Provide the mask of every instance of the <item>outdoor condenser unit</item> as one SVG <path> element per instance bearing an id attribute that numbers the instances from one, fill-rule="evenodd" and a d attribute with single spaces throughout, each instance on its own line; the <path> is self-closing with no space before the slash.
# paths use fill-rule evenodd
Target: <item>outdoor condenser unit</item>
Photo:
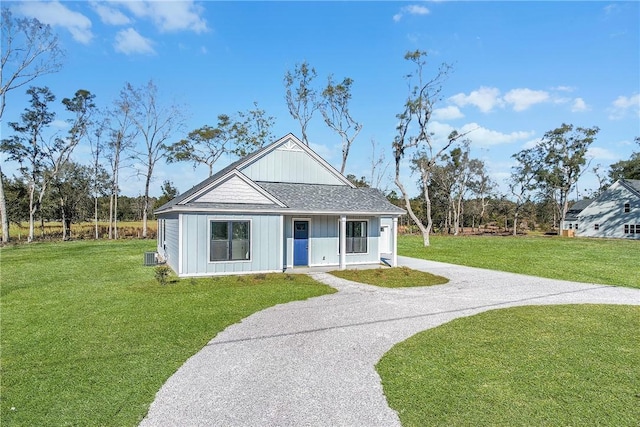
<path id="1" fill-rule="evenodd" d="M 155 252 L 145 252 L 144 257 L 144 265 L 147 266 L 152 266 L 157 265 L 157 253 Z"/>

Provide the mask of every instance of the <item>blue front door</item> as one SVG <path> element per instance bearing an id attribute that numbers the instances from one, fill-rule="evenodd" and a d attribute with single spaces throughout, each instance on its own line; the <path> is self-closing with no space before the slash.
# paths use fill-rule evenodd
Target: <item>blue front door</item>
<path id="1" fill-rule="evenodd" d="M 304 266 L 308 265 L 308 258 L 309 222 L 307 221 L 294 221 L 294 246 L 293 250 L 294 262 L 294 266 Z"/>

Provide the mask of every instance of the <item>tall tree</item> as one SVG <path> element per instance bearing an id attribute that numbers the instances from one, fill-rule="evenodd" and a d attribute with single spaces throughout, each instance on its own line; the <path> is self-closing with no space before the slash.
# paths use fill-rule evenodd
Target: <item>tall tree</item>
<path id="1" fill-rule="evenodd" d="M 424 70 L 426 63 L 426 52 L 417 50 L 405 54 L 405 60 L 409 61 L 414 65 L 415 69 L 413 73 L 408 75 L 410 90 L 402 112 L 396 116 L 398 120 L 397 134 L 393 142 L 393 149 L 396 167 L 395 182 L 402 194 L 407 211 L 422 233 L 424 246 L 429 246 L 430 242 L 429 238 L 433 225 L 429 188 L 433 169 L 439 156 L 450 148 L 462 135 L 453 131 L 442 145 L 436 147 L 429 129 L 429 125 L 434 105 L 441 98 L 442 83 L 447 76 L 451 68 L 448 64 L 441 65 L 435 77 L 429 80 L 425 79 Z M 425 226 L 412 210 L 410 199 L 405 187 L 401 181 L 401 162 L 409 152 L 413 151 L 413 160 L 420 174 L 420 181 L 425 202 L 427 223 Z"/>
<path id="2" fill-rule="evenodd" d="M 132 116 L 132 102 L 129 96 L 129 92 L 124 89 L 121 90 L 119 98 L 114 101 L 114 106 L 108 113 L 108 119 L 105 124 L 108 135 L 107 150 L 106 157 L 108 158 L 111 168 L 111 174 L 109 206 L 109 220 L 108 239 L 118 239 L 118 231 L 117 227 L 118 211 L 119 181 L 120 173 L 123 167 L 123 158 L 127 150 L 131 149 L 138 132 L 133 123 Z"/>
<path id="3" fill-rule="evenodd" d="M 58 138 L 54 138 L 54 142 L 50 144 L 45 141 L 44 132 L 54 120 L 56 114 L 49 110 L 50 103 L 54 101 L 55 97 L 47 87 L 40 88 L 32 87 L 26 91 L 30 98 L 30 108 L 26 108 L 21 117 L 21 123 L 13 122 L 9 123 L 15 134 L 9 138 L 1 141 L 0 150 L 7 154 L 9 160 L 16 161 L 20 164 L 19 170 L 28 184 L 29 190 L 29 232 L 28 241 L 31 242 L 34 238 L 34 232 L 35 214 L 39 208 L 48 186 L 56 171 L 50 169 L 50 162 L 61 158 L 63 147 Z"/>
<path id="4" fill-rule="evenodd" d="M 160 197 L 156 201 L 155 205 L 159 207 L 170 201 L 178 195 L 179 193 L 178 189 L 174 186 L 172 182 L 168 180 L 165 180 L 162 185 L 161 189 L 162 193 Z"/>
<path id="5" fill-rule="evenodd" d="M 181 162 L 192 162 L 194 170 L 198 164 L 205 164 L 208 168 L 209 176 L 213 176 L 213 166 L 224 154 L 230 152 L 229 145 L 232 135 L 232 122 L 229 116 L 222 114 L 218 116 L 218 123 L 216 128 L 207 125 L 189 132 L 187 137 L 166 147 L 168 163 Z"/>
<path id="6" fill-rule="evenodd" d="M 74 117 L 68 120 L 71 125 L 67 139 L 69 153 L 85 138 L 92 123 L 92 116 L 96 107 L 94 101 L 96 96 L 87 90 L 81 89 L 76 92 L 73 98 L 65 98 L 61 101 L 65 106 L 66 110 L 73 113 Z M 64 214 L 69 210 L 63 205 L 70 198 L 66 197 L 60 197 L 61 209 L 63 216 L 63 241 L 68 238 L 70 221 L 65 221 Z M 74 172 L 75 176 L 80 176 L 77 172 L 79 169 L 75 167 Z"/>
<path id="7" fill-rule="evenodd" d="M 147 224 L 150 205 L 149 200 L 149 192 L 155 166 L 158 161 L 167 155 L 166 142 L 183 127 L 184 122 L 182 110 L 175 104 L 163 105 L 158 98 L 158 89 L 152 80 L 138 89 L 127 83 L 125 89 L 131 101 L 132 113 L 131 118 L 141 137 L 143 143 L 141 149 L 133 150 L 133 156 L 142 165 L 145 182 L 143 201 L 143 226 L 142 237 L 147 238 Z"/>
<path id="8" fill-rule="evenodd" d="M 569 195 L 586 168 L 587 160 L 586 156 L 588 148 L 594 141 L 599 129 L 598 127 L 586 128 L 578 127 L 574 129 L 574 125 L 562 124 L 559 128 L 546 132 L 541 141 L 534 147 L 533 152 L 537 164 L 541 166 L 538 172 L 538 182 L 555 200 L 559 223 L 559 235 L 564 226 L 564 220 L 568 209 Z"/>
<path id="9" fill-rule="evenodd" d="M 293 72 L 287 71 L 284 78 L 286 93 L 285 97 L 290 114 L 294 119 L 298 120 L 301 126 L 302 140 L 305 144 L 309 145 L 307 134 L 307 127 L 315 111 L 320 107 L 317 98 L 317 90 L 313 87 L 312 82 L 317 76 L 316 70 L 305 61 L 300 64 L 296 64 Z"/>
<path id="10" fill-rule="evenodd" d="M 517 229 L 519 216 L 523 207 L 529 202 L 533 193 L 537 186 L 538 169 L 539 165 L 532 149 L 525 149 L 511 156 L 518 162 L 512 168 L 509 180 L 509 190 L 515 199 L 514 208 L 513 235 L 517 235 Z"/>
<path id="11" fill-rule="evenodd" d="M 348 157 L 352 143 L 358 135 L 362 128 L 362 124 L 353 119 L 349 110 L 349 103 L 351 99 L 351 86 L 353 82 L 352 78 L 347 77 L 340 83 L 335 83 L 332 76 L 329 76 L 327 85 L 322 92 L 322 100 L 319 107 L 326 124 L 340 135 L 342 142 L 342 160 L 340 173 L 344 174 Z"/>
<path id="12" fill-rule="evenodd" d="M 92 160 L 90 171 L 91 171 L 91 196 L 93 200 L 94 239 L 99 239 L 99 227 L 98 223 L 99 217 L 99 201 L 101 197 L 109 194 L 110 182 L 110 176 L 106 169 L 102 163 L 105 147 L 103 136 L 107 127 L 108 121 L 104 116 L 101 120 L 93 123 L 92 131 L 88 135 L 91 152 Z"/>
<path id="13" fill-rule="evenodd" d="M 9 8 L 3 7 L 1 12 L 2 26 L 0 69 L 0 122 L 2 119 L 6 103 L 6 96 L 9 91 L 24 86 L 40 76 L 56 72 L 60 69 L 63 52 L 60 48 L 57 35 L 53 33 L 51 27 L 42 23 L 36 19 L 17 19 L 13 17 Z M 9 218 L 7 214 L 6 202 L 1 171 L 0 172 L 0 220 L 2 224 L 2 241 L 9 242 Z"/>

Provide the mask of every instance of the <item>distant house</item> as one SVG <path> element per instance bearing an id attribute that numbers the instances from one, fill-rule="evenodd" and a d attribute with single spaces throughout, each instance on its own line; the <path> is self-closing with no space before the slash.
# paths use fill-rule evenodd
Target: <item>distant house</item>
<path id="1" fill-rule="evenodd" d="M 585 237 L 596 237 L 617 238 L 640 239 L 640 180 L 618 180 L 594 200 L 579 202 L 573 205 L 565 221 L 565 228 L 573 229 L 576 236 Z"/>
<path id="2" fill-rule="evenodd" d="M 592 199 L 585 199 L 577 202 L 572 205 L 567 212 L 564 222 L 564 226 L 563 235 L 570 236 L 574 236 L 579 230 L 580 219 L 579 216 L 582 211 L 594 200 Z"/>
<path id="3" fill-rule="evenodd" d="M 158 253 L 179 276 L 198 276 L 283 271 L 297 267 L 329 266 L 343 269 L 352 265 L 378 263 L 385 256 L 393 266 L 397 264 L 397 218 L 405 212 L 389 202 L 379 190 L 368 188 L 357 188 L 316 153 L 294 136 L 290 134 L 230 165 L 154 211 L 158 217 Z"/>

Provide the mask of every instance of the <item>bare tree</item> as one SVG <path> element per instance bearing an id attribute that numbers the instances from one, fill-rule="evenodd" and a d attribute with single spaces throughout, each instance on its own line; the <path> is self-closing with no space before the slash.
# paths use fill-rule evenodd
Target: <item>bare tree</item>
<path id="1" fill-rule="evenodd" d="M 349 110 L 349 102 L 351 99 L 351 87 L 353 80 L 347 77 L 340 83 L 335 84 L 332 76 L 329 76 L 327 85 L 322 93 L 322 101 L 319 105 L 320 110 L 326 124 L 340 135 L 342 142 L 342 161 L 340 173 L 344 174 L 347 160 L 352 143 L 358 135 L 362 128 L 362 124 L 354 120 Z"/>
<path id="2" fill-rule="evenodd" d="M 388 193 L 386 185 L 384 190 L 381 187 L 383 179 L 388 178 L 387 172 L 390 162 L 386 161 L 384 152 L 382 150 L 378 155 L 379 145 L 372 137 L 371 142 L 371 174 L 370 181 L 371 187 L 379 189 L 384 193 Z"/>
<path id="3" fill-rule="evenodd" d="M 441 65 L 435 77 L 430 80 L 425 80 L 424 73 L 426 52 L 417 50 L 405 54 L 405 59 L 413 63 L 415 67 L 415 72 L 407 76 L 410 80 L 410 90 L 402 112 L 398 116 L 397 134 L 393 143 L 393 149 L 396 167 L 395 182 L 402 194 L 407 211 L 422 233 L 424 246 L 429 246 L 430 242 L 429 238 L 433 225 L 429 187 L 432 175 L 432 171 L 438 158 L 462 136 L 454 130 L 440 147 L 436 147 L 429 131 L 429 124 L 434 105 L 440 98 L 442 83 L 452 68 L 446 64 Z M 414 152 L 413 159 L 419 173 L 426 209 L 426 227 L 412 210 L 409 196 L 400 178 L 401 166 L 402 161 L 410 150 Z M 413 79 L 418 80 L 411 86 Z"/>
<path id="4" fill-rule="evenodd" d="M 53 33 L 49 25 L 45 25 L 36 19 L 14 19 L 11 12 L 8 8 L 3 7 L 1 12 L 2 16 L 2 31 L 0 67 L 0 122 L 2 119 L 6 103 L 6 95 L 9 91 L 24 86 L 40 76 L 56 72 L 60 69 L 63 52 L 59 46 L 57 34 Z M 2 223 L 2 242 L 9 242 L 9 223 L 3 186 L 2 174 L 0 172 L 0 219 Z"/>
<path id="5" fill-rule="evenodd" d="M 307 127 L 314 113 L 319 107 L 317 99 L 317 91 L 313 88 L 312 83 L 317 76 L 316 70 L 305 61 L 301 64 L 296 64 L 293 72 L 287 71 L 284 80 L 286 91 L 285 97 L 290 114 L 294 119 L 298 120 L 301 126 L 302 140 L 305 144 L 309 145 L 307 134 Z"/>
<path id="6" fill-rule="evenodd" d="M 182 111 L 174 104 L 163 106 L 158 99 L 158 90 L 152 80 L 140 88 L 135 88 L 128 82 L 124 88 L 131 102 L 131 119 L 143 141 L 142 149 L 133 150 L 133 156 L 140 164 L 145 181 L 143 200 L 143 226 L 142 237 L 147 238 L 147 224 L 149 208 L 149 190 L 156 163 L 167 155 L 166 143 L 173 135 L 183 127 L 184 121 Z"/>
<path id="7" fill-rule="evenodd" d="M 107 113 L 108 119 L 104 125 L 108 133 L 107 152 L 106 156 L 110 162 L 111 170 L 109 213 L 109 222 L 108 239 L 118 239 L 117 223 L 118 209 L 119 179 L 120 172 L 123 167 L 122 161 L 125 152 L 132 148 L 134 140 L 137 135 L 137 130 L 133 124 L 131 101 L 126 90 L 123 89 L 120 93 L 120 97 L 115 101 L 113 109 Z"/>

